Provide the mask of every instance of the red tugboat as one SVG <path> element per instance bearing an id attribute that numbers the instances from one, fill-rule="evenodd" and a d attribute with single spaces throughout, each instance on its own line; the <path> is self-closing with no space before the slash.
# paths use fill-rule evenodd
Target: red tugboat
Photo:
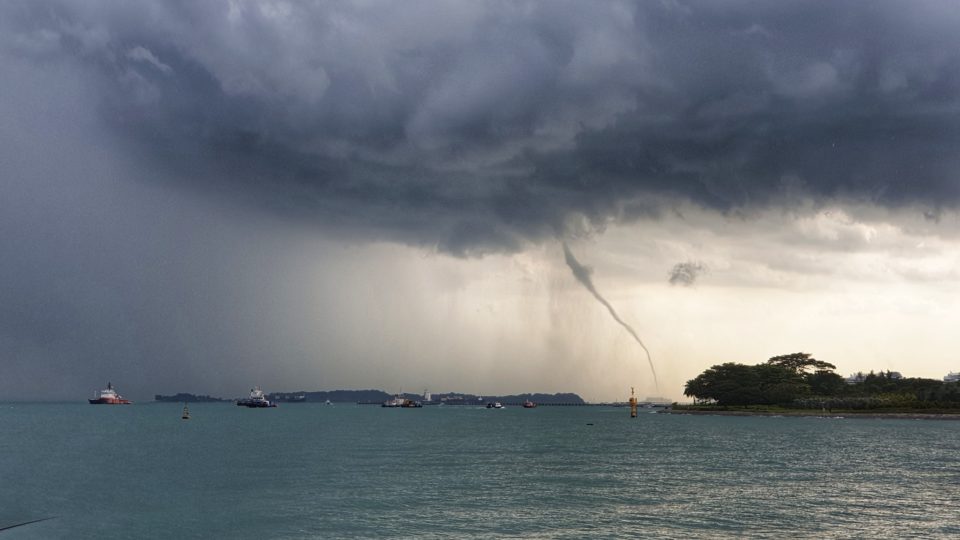
<path id="1" fill-rule="evenodd" d="M 107 388 L 94 393 L 96 397 L 98 393 L 100 396 L 88 400 L 90 404 L 108 404 L 112 405 L 127 404 L 131 404 L 132 402 L 124 398 L 113 389 L 112 384 L 108 382 Z"/>
<path id="2" fill-rule="evenodd" d="M 536 408 L 537 404 L 529 400 L 525 400 L 523 403 L 523 408 Z"/>

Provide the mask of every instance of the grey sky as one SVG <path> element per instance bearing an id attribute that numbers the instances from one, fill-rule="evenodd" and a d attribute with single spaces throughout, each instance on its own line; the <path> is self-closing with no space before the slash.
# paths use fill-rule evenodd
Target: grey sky
<path id="1" fill-rule="evenodd" d="M 319 358 L 351 358 L 363 372 L 374 354 L 350 343 L 303 342 L 310 326 L 289 334 L 310 308 L 299 295 L 309 281 L 337 280 L 322 268 L 352 268 L 350 261 L 393 242 L 430 254 L 465 258 L 462 268 L 481 268 L 480 258 L 521 254 L 560 239 L 602 238 L 608 228 L 701 219 L 700 210 L 757 227 L 775 211 L 791 217 L 776 229 L 826 251 L 861 252 L 876 249 L 857 224 L 882 222 L 931 244 L 955 238 L 951 217 L 960 199 L 956 172 L 960 163 L 960 13 L 951 2 L 663 2 L 344 2 L 315 4 L 279 2 L 6 2 L 0 5 L 0 267 L 0 360 L 8 371 L 0 390 L 14 395 L 30 380 L 46 376 L 57 397 L 113 373 L 127 374 L 136 392 L 175 390 L 187 380 L 240 380 L 282 371 L 275 384 L 293 384 L 300 366 Z M 836 260 L 785 248 L 778 260 L 763 263 L 799 272 L 838 268 Z M 337 312 L 352 300 L 340 297 L 313 331 L 330 332 Z M 677 262 L 701 259 L 691 235 L 691 249 L 657 269 L 660 279 Z M 841 205 L 852 226 L 821 217 Z M 267 370 L 256 363 L 269 356 L 292 357 Z M 730 265 L 705 260 L 718 281 Z M 903 268 L 908 282 L 932 270 Z M 320 277 L 302 274 L 316 263 Z M 739 245 L 722 234 L 722 246 Z"/>

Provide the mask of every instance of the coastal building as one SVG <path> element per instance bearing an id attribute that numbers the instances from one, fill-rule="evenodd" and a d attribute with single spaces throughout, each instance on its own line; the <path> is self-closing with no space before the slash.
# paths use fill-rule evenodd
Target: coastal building
<path id="1" fill-rule="evenodd" d="M 845 379 L 845 383 L 849 385 L 856 384 L 864 382 L 866 378 L 865 374 L 861 372 L 856 373 L 851 375 Z"/>
<path id="2" fill-rule="evenodd" d="M 869 375 L 875 375 L 871 370 L 870 374 L 864 374 L 863 372 L 859 372 L 852 374 L 845 379 L 845 383 L 849 385 L 863 383 Z M 884 377 L 891 380 L 900 380 L 904 379 L 903 375 L 900 372 L 890 371 L 885 372 L 881 371 L 875 376 Z"/>

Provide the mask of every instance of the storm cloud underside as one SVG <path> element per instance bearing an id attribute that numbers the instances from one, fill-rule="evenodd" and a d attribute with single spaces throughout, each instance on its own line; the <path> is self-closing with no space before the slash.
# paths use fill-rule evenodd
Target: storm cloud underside
<path id="1" fill-rule="evenodd" d="M 164 180 L 223 197 L 233 197 L 298 220 L 314 221 L 353 234 L 431 246 L 458 255 L 517 250 L 526 242 L 568 233 L 570 215 L 583 216 L 592 227 L 656 212 L 663 202 L 683 198 L 719 211 L 787 203 L 798 197 L 854 199 L 884 205 L 956 206 L 960 189 L 954 179 L 960 148 L 957 12 L 946 3 L 915 3 L 906 14 L 902 4 L 890 2 L 777 3 L 745 2 L 721 6 L 706 2 L 583 2 L 355 3 L 324 4 L 207 2 L 131 3 L 14 2 L 3 5 L 2 57 L 47 69 L 67 65 L 87 75 L 96 95 L 90 103 L 109 130 L 122 135 L 144 165 L 162 170 Z"/>

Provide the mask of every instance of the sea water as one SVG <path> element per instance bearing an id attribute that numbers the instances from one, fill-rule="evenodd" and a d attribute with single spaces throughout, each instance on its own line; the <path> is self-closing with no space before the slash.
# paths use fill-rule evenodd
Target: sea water
<path id="1" fill-rule="evenodd" d="M 633 420 L 625 408 L 559 407 L 488 409 L 463 406 L 430 406 L 419 409 L 389 409 L 349 404 L 284 404 L 274 409 L 248 409 L 226 404 L 190 404 L 191 420 L 181 420 L 182 404 L 147 403 L 128 406 L 92 406 L 84 404 L 0 404 L 0 527 L 49 516 L 53 519 L 0 532 L 0 540 L 32 538 L 214 538 L 239 539 L 372 538 L 852 538 L 957 537 L 960 533 L 960 421 L 768 417 L 710 417 L 646 413 Z"/>

